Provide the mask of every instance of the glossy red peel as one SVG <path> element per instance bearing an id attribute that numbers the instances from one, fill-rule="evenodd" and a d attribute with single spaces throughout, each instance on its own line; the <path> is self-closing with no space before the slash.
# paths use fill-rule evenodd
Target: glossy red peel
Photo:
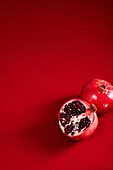
<path id="1" fill-rule="evenodd" d="M 113 86 L 108 82 L 104 80 L 98 79 L 95 79 L 88 81 L 83 87 L 81 91 L 80 97 L 86 101 L 90 103 L 95 105 L 97 108 L 97 113 L 100 114 L 104 113 L 105 112 L 113 110 Z"/>

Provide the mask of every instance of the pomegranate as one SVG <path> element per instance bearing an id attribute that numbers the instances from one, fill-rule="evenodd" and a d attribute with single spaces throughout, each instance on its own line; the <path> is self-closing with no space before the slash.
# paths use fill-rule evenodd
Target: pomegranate
<path id="1" fill-rule="evenodd" d="M 94 79 L 89 81 L 83 86 L 83 87 L 81 91 L 81 95 L 80 95 L 82 99 L 83 99 L 91 104 L 94 104 L 97 108 L 97 113 L 100 114 L 104 113 L 105 112 L 109 111 L 113 109 L 113 86 L 108 82 L 104 80 L 98 79 Z"/>
<path id="2" fill-rule="evenodd" d="M 91 105 L 85 101 L 80 99 L 71 99 L 69 100 L 63 104 L 59 111 L 58 116 L 58 120 L 59 126 L 63 133 L 67 136 L 73 139 L 74 140 L 80 140 L 84 139 L 88 137 L 94 132 L 97 127 L 98 123 L 98 118 L 96 114 L 96 108 L 94 104 Z"/>

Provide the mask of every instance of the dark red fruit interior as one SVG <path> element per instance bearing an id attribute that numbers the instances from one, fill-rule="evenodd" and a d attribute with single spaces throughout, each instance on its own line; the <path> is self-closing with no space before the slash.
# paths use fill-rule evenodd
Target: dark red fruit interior
<path id="1" fill-rule="evenodd" d="M 89 118 L 87 116 L 82 118 L 79 122 L 74 122 L 74 118 L 76 117 L 76 118 L 83 113 L 87 112 L 86 111 L 86 108 L 83 103 L 77 100 L 75 100 L 65 105 L 61 112 L 59 116 L 59 120 L 61 124 L 64 128 L 65 133 L 68 134 L 74 135 L 74 132 L 77 131 L 78 131 L 78 134 L 84 127 L 85 129 L 88 128 L 90 126 L 91 122 Z"/>

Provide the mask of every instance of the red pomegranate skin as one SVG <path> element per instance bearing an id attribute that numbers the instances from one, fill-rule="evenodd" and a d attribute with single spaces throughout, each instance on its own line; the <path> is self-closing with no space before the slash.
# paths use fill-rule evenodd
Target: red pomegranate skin
<path id="1" fill-rule="evenodd" d="M 92 105 L 87 102 L 81 99 L 79 99 L 73 98 L 75 99 L 71 99 L 65 102 L 60 109 L 58 113 L 58 118 L 59 118 L 61 111 L 64 105 L 67 104 L 67 103 L 72 101 L 73 100 L 78 100 L 84 104 L 86 108 L 86 113 L 83 113 L 83 117 L 84 116 L 90 115 L 93 119 L 91 124 L 84 132 L 79 134 L 75 136 L 71 136 L 65 133 L 65 132 L 59 122 L 58 120 L 58 123 L 61 130 L 64 134 L 65 135 L 73 140 L 83 140 L 89 137 L 93 134 L 96 129 L 98 125 L 98 118 L 96 112 L 96 111 L 95 109 L 92 113 L 90 110 L 90 106 Z"/>
<path id="2" fill-rule="evenodd" d="M 113 110 L 113 86 L 108 82 L 104 80 L 100 79 L 94 79 L 89 81 L 83 86 L 83 87 L 81 91 L 80 97 L 90 103 L 95 105 L 97 109 L 97 114 L 100 114 Z"/>

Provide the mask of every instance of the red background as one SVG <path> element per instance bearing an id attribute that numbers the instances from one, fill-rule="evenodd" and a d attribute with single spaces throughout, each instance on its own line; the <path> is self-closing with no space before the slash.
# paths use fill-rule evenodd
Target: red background
<path id="1" fill-rule="evenodd" d="M 107 0 L 81 1 L 67 0 L 61 1 L 53 0 L 43 0 L 38 1 L 30 0 L 16 1 L 12 0 L 8 1 L 0 1 L 0 53 L 0 132 L 1 136 L 0 143 L 0 170 L 65 170 L 70 170 L 74 169 L 81 170 L 113 170 L 113 112 L 107 113 L 100 117 L 99 125 L 96 131 L 89 139 L 79 142 L 75 142 L 70 140 L 63 135 L 57 125 L 57 113 L 61 105 L 68 99 L 79 96 L 81 88 L 85 82 L 93 78 L 101 78 L 107 80 L 113 84 L 113 1 Z"/>

